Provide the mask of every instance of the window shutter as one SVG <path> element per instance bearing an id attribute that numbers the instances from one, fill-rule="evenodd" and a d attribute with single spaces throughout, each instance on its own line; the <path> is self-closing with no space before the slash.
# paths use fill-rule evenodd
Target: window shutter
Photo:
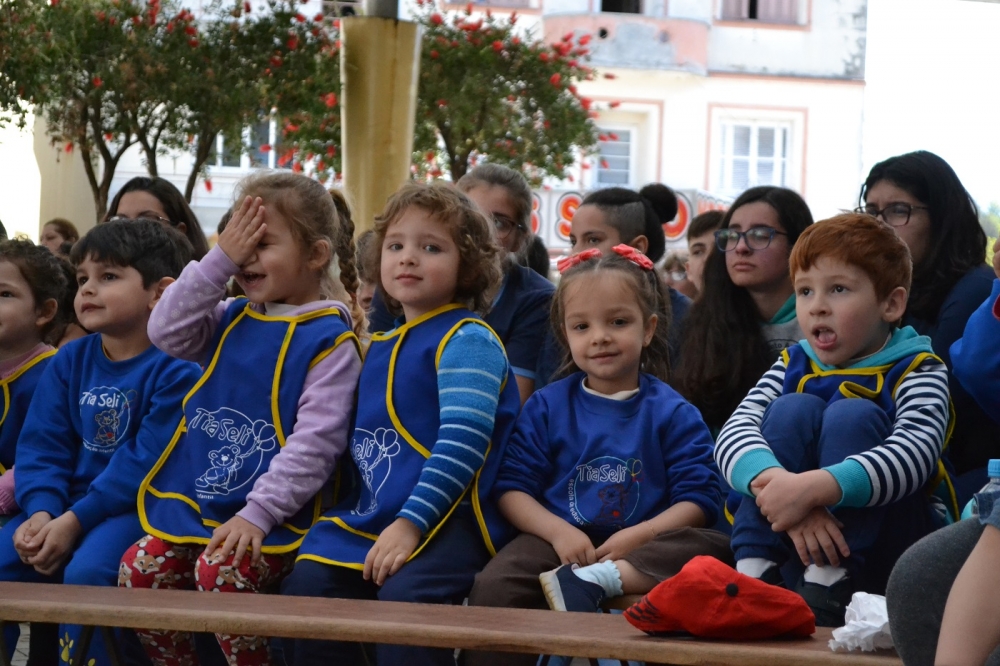
<path id="1" fill-rule="evenodd" d="M 775 23 L 797 24 L 799 21 L 799 0 L 758 0 L 758 19 L 763 22 Z"/>
<path id="2" fill-rule="evenodd" d="M 721 18 L 727 20 L 743 20 L 749 18 L 749 0 L 723 0 L 722 7 Z"/>

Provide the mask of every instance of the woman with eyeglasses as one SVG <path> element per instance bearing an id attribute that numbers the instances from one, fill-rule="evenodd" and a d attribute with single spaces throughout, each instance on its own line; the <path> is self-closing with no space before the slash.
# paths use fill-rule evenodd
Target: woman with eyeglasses
<path id="1" fill-rule="evenodd" d="M 194 260 L 200 260 L 208 251 L 208 244 L 204 233 L 194 213 L 181 193 L 173 184 L 163 178 L 135 177 L 126 183 L 118 192 L 112 201 L 104 221 L 117 220 L 134 220 L 139 218 L 154 219 L 167 226 L 175 228 L 187 237 L 192 246 Z"/>
<path id="2" fill-rule="evenodd" d="M 861 206 L 857 211 L 875 216 L 889 224 L 909 247 L 914 266 L 913 280 L 903 324 L 913 326 L 919 334 L 931 337 L 933 350 L 954 372 L 950 348 L 962 335 L 970 316 L 990 295 L 994 273 L 985 263 L 987 238 L 979 223 L 977 207 L 952 168 L 941 157 L 926 151 L 918 151 L 885 159 L 872 168 L 861 190 Z M 953 433 L 946 454 L 959 475 L 985 466 L 990 458 L 1000 457 L 1000 429 L 983 411 L 963 388 L 963 382 L 953 376 L 950 387 L 956 414 Z M 959 482 L 959 501 L 985 483 L 985 472 L 966 483 Z"/>
<path id="3" fill-rule="evenodd" d="M 717 432 L 783 349 L 804 337 L 796 319 L 794 291 L 789 274 L 788 258 L 797 238 L 813 221 L 809 208 L 801 197 L 791 190 L 769 186 L 750 188 L 739 196 L 726 213 L 715 236 L 717 252 L 710 253 L 704 269 L 704 291 L 691 307 L 684 330 L 683 345 L 673 385 L 700 410 L 710 428 Z"/>

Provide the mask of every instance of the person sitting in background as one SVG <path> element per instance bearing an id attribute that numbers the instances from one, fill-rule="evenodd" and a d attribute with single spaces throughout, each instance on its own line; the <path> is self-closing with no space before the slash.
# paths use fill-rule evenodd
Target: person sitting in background
<path id="1" fill-rule="evenodd" d="M 694 300 L 704 289 L 704 268 L 709 255 L 715 248 L 714 232 L 721 228 L 724 215 L 723 211 L 714 210 L 700 214 L 693 219 L 687 231 L 688 255 L 686 267 L 688 280 L 694 288 L 695 295 L 690 297 Z"/>
<path id="2" fill-rule="evenodd" d="M 666 286 L 692 299 L 696 298 L 697 292 L 687 273 L 686 265 L 688 261 L 687 254 L 683 252 L 672 251 L 667 254 L 659 271 Z"/>
<path id="3" fill-rule="evenodd" d="M 127 182 L 118 192 L 111 203 L 104 221 L 117 220 L 133 220 L 141 217 L 156 220 L 165 225 L 176 229 L 186 237 L 192 246 L 194 260 L 201 260 L 208 251 L 208 244 L 204 232 L 184 196 L 170 181 L 157 177 L 135 177 Z"/>
<path id="4" fill-rule="evenodd" d="M 45 247 L 54 254 L 65 258 L 68 257 L 68 252 L 64 252 L 65 245 L 69 242 L 70 246 L 79 239 L 79 233 L 76 227 L 68 220 L 61 218 L 55 218 L 48 221 L 43 227 L 40 237 L 40 244 Z"/>

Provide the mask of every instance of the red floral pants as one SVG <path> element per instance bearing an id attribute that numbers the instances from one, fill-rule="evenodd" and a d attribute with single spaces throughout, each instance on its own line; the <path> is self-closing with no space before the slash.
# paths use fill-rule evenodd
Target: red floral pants
<path id="1" fill-rule="evenodd" d="M 119 587 L 171 589 L 195 589 L 208 592 L 255 592 L 281 580 L 292 569 L 294 553 L 278 555 L 263 554 L 256 565 L 251 565 L 249 552 L 245 555 L 238 568 L 232 566 L 233 554 L 224 559 L 206 555 L 202 546 L 173 544 L 148 534 L 136 543 L 123 555 L 119 570 Z M 192 634 L 185 632 L 137 630 L 138 635 L 154 666 L 193 666 L 198 663 Z M 231 666 L 269 666 L 268 638 L 263 637 L 216 634 L 218 641 Z"/>

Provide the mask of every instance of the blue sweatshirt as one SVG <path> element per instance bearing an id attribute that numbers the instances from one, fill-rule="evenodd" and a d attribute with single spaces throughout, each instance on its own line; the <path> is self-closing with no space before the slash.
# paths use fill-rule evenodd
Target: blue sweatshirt
<path id="1" fill-rule="evenodd" d="M 507 447 L 495 487 L 496 498 L 509 491 L 521 491 L 533 497 L 548 510 L 596 539 L 656 516 L 680 501 L 693 502 L 704 511 L 707 524 L 714 524 L 721 501 L 721 478 L 712 458 L 713 440 L 697 409 L 668 386 L 650 375 L 641 374 L 639 392 L 622 402 L 586 392 L 582 384 L 585 373 L 577 373 L 535 392 L 526 402 Z"/>
<path id="2" fill-rule="evenodd" d="M 173 358 L 152 346 L 132 359 L 116 362 L 106 358 L 99 333 L 69 343 L 52 359 L 38 383 L 18 444 L 16 457 L 17 477 L 15 493 L 17 503 L 29 516 L 42 510 L 57 518 L 69 509 L 75 513 L 85 533 L 107 518 L 136 510 L 138 487 L 170 441 L 182 417 L 181 401 L 201 375 L 198 365 Z"/>
<path id="3" fill-rule="evenodd" d="M 1000 421 L 1000 349 L 997 344 L 1000 339 L 1000 278 L 993 281 L 992 293 L 969 318 L 965 327 L 963 337 L 954 342 L 950 349 L 953 376 L 975 400 L 995 421 Z"/>

